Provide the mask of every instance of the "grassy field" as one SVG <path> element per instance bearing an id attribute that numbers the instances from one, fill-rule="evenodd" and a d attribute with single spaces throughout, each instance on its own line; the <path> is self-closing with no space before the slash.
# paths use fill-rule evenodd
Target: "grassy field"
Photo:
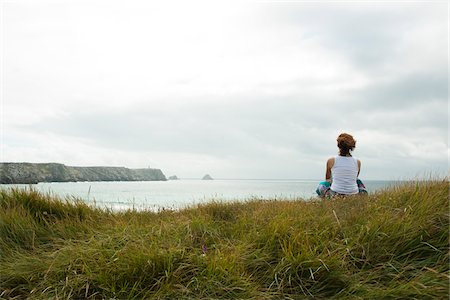
<path id="1" fill-rule="evenodd" d="M 298 201 L 267 200 L 227 203 L 214 202 L 178 211 L 145 212 L 139 211 L 114 212 L 95 209 L 74 199 L 62 200 L 34 191 L 13 189 L 0 190 L 0 298 L 73 299 L 146 299 L 310 299 L 449 299 L 449 182 L 443 179 L 402 184 L 364 197 L 350 197 L 336 200 Z"/>

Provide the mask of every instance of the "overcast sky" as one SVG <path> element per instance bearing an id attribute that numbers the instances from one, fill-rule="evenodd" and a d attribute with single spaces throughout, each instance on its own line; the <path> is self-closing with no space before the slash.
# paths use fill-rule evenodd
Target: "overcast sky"
<path id="1" fill-rule="evenodd" d="M 75 166 L 123 166 L 132 168 L 151 167 L 162 169 L 166 176 L 175 175 L 182 178 L 200 178 L 207 173 L 216 178 L 233 178 L 320 179 L 324 177 L 326 159 L 337 154 L 336 138 L 342 131 L 353 134 L 358 143 L 353 155 L 362 161 L 361 179 L 409 179 L 428 174 L 449 174 L 448 122 L 449 10 L 447 1 L 372 1 L 368 2 L 344 1 L 309 2 L 295 1 L 97 1 L 2 0 L 2 35 L 1 162 L 57 162 Z"/>

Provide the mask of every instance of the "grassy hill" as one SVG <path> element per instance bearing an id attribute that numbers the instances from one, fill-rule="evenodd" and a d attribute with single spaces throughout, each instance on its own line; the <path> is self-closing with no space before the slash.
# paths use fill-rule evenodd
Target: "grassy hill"
<path id="1" fill-rule="evenodd" d="M 449 299 L 449 182 L 443 179 L 403 184 L 365 197 L 352 197 L 334 200 L 300 201 L 284 201 L 276 200 L 223 203 L 215 202 L 179 211 L 143 212 L 136 211 L 116 212 L 95 209 L 75 199 L 62 200 L 31 190 L 6 189 L 0 192 L 0 298 L 100 298 L 133 299 L 151 298 L 162 299 L 219 299 L 228 298 L 251 299 L 303 299 L 307 298 L 372 299 Z"/>

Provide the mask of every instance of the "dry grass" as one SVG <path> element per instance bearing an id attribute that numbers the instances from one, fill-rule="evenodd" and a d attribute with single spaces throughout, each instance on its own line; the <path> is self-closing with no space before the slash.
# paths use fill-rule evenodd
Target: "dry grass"
<path id="1" fill-rule="evenodd" d="M 143 212 L 139 211 L 114 212 L 95 209 L 73 199 L 63 201 L 34 191 L 10 189 L 0 191 L 0 298 L 37 298 L 140 299 L 144 298 L 169 299 L 220 299 L 227 298 L 250 299 L 301 299 L 305 298 L 374 299 L 447 299 L 449 295 L 449 182 L 445 180 L 431 180 L 404 184 L 364 197 L 353 197 L 331 201 L 308 201 L 253 200 L 230 203 L 213 202 L 180 211 Z"/>

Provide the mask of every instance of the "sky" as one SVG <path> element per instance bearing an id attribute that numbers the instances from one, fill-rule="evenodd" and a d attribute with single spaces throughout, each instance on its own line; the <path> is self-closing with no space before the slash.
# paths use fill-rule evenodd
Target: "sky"
<path id="1" fill-rule="evenodd" d="M 1 162 L 55 162 L 73 166 L 122 166 L 130 168 L 160 168 L 166 176 L 176 175 L 181 178 L 201 178 L 205 174 L 225 179 L 324 179 L 326 159 L 338 154 L 336 139 L 341 132 L 351 133 L 357 141 L 353 155 L 362 161 L 360 178 L 365 179 L 411 179 L 427 176 L 445 176 L 449 174 L 448 87 L 449 75 L 449 1 L 197 1 L 1 0 Z"/>

